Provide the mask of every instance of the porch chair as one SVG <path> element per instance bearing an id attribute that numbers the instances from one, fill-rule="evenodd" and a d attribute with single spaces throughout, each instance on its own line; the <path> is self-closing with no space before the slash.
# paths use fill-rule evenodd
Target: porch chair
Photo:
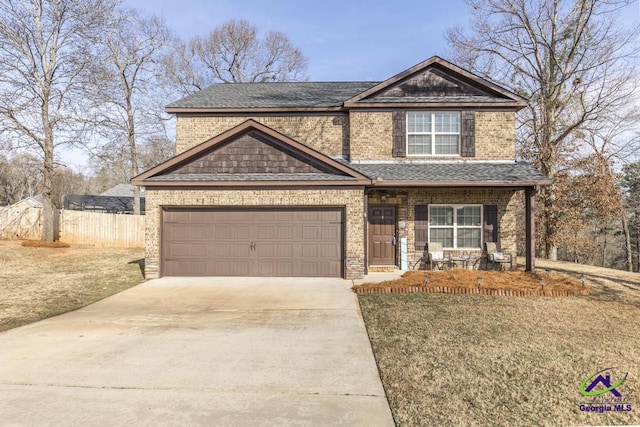
<path id="1" fill-rule="evenodd" d="M 447 253 L 445 254 L 442 247 L 442 243 L 436 242 L 428 242 L 428 261 L 430 270 L 436 270 L 438 269 L 443 270 L 450 267 L 451 263 Z"/>
<path id="2" fill-rule="evenodd" d="M 505 269 L 506 264 L 509 264 L 509 271 L 513 270 L 513 259 L 511 254 L 505 254 L 499 250 L 497 242 L 485 242 L 486 262 L 487 270 L 490 264 L 494 270 Z"/>

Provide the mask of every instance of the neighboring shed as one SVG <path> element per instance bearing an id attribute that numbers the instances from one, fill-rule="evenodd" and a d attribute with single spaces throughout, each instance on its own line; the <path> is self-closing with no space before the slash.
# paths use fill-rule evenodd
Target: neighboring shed
<path id="1" fill-rule="evenodd" d="M 31 208 L 43 208 L 43 199 L 41 195 L 36 195 L 34 196 L 28 197 L 17 202 L 10 206 L 18 209 Z"/>

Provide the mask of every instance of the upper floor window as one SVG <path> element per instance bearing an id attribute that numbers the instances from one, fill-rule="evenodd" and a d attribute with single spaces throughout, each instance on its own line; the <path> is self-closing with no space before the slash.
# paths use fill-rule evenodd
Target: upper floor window
<path id="1" fill-rule="evenodd" d="M 460 112 L 407 112 L 407 155 L 460 155 Z"/>

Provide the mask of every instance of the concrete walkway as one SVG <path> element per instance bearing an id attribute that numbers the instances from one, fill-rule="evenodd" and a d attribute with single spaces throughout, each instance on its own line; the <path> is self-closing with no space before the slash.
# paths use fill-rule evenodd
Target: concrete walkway
<path id="1" fill-rule="evenodd" d="M 350 290 L 351 282 L 333 279 L 165 278 L 148 282 L 80 310 L 0 334 L 0 425 L 230 425 L 309 425 L 392 426 L 393 422 L 354 294 Z"/>

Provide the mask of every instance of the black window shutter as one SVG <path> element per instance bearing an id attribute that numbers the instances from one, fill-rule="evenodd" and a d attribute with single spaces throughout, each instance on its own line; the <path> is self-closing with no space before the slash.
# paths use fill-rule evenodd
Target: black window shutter
<path id="1" fill-rule="evenodd" d="M 462 111 L 461 114 L 461 154 L 460 152 L 461 157 L 475 157 L 475 111 Z"/>
<path id="2" fill-rule="evenodd" d="M 498 242 L 498 233 L 499 229 L 498 212 L 497 205 L 484 205 L 483 208 L 483 242 Z"/>
<path id="3" fill-rule="evenodd" d="M 393 131 L 392 138 L 393 140 L 392 157 L 406 157 L 406 111 L 395 111 L 392 113 Z"/>
<path id="4" fill-rule="evenodd" d="M 414 242 L 416 250 L 424 251 L 428 242 L 428 205 L 416 205 L 414 213 L 414 229 L 415 235 Z"/>

